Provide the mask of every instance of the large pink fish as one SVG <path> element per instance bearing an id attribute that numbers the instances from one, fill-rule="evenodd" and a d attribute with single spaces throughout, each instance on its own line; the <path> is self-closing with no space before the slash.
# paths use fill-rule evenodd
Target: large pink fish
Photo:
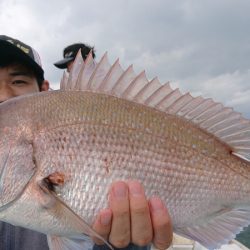
<path id="1" fill-rule="evenodd" d="M 138 179 L 143 183 L 148 196 L 159 195 L 165 202 L 172 218 L 175 232 L 198 241 L 209 249 L 216 248 L 234 238 L 237 233 L 250 223 L 250 122 L 238 113 L 211 100 L 180 93 L 178 89 L 174 90 L 167 84 L 161 85 L 156 78 L 149 82 L 146 78 L 144 72 L 136 76 L 131 66 L 124 72 L 117 60 L 111 67 L 105 54 L 96 66 L 90 56 L 84 64 L 78 54 L 71 74 L 63 79 L 60 90 L 39 93 L 11 99 L 0 105 L 0 220 L 49 234 L 50 249 L 58 249 L 63 246 L 80 248 L 83 234 L 93 235 L 90 225 L 98 211 L 106 205 L 108 188 L 114 180 Z"/>

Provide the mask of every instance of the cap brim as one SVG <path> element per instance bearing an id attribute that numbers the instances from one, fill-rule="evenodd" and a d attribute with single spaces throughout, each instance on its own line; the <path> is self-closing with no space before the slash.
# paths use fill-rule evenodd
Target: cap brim
<path id="1" fill-rule="evenodd" d="M 37 75 L 43 79 L 44 79 L 44 72 L 42 68 L 28 55 L 20 49 L 13 45 L 9 42 L 8 41 L 0 40 L 0 50 L 1 60 L 3 61 L 8 58 L 11 57 L 12 57 L 24 62 L 24 63 L 32 68 Z"/>
<path id="2" fill-rule="evenodd" d="M 70 58 L 66 58 L 59 61 L 53 64 L 58 68 L 61 69 L 63 69 L 67 68 L 67 64 L 75 59 L 73 58 L 75 57 L 68 57 Z"/>

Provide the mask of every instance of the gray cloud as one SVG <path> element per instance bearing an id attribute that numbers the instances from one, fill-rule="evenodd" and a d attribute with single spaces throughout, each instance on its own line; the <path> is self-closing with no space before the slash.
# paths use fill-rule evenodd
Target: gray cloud
<path id="1" fill-rule="evenodd" d="M 152 78 L 158 76 L 161 82 L 171 81 L 173 86 L 179 86 L 181 90 L 212 97 L 226 105 L 232 106 L 250 119 L 250 112 L 248 108 L 250 104 L 249 96 L 250 82 L 249 66 L 250 44 L 250 33 L 246 31 L 250 20 L 249 10 L 250 2 L 243 0 L 224 0 L 218 1 L 212 0 L 181 0 L 177 1 L 165 0 L 131 0 L 83 1 L 77 0 L 73 1 L 59 0 L 49 2 L 29 0 L 16 1 L 2 0 L 0 4 L 0 32 L 17 38 L 34 46 L 41 54 L 47 78 L 51 81 L 53 87 L 57 87 L 63 71 L 54 68 L 53 63 L 62 57 L 62 49 L 70 43 L 81 41 L 95 45 L 98 60 L 108 50 L 111 63 L 119 56 L 121 64 L 126 67 L 133 63 L 136 73 L 145 69 L 148 77 Z"/>

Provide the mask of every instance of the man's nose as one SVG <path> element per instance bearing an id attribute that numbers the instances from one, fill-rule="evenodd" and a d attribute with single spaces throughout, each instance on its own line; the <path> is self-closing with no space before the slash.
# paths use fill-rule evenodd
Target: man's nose
<path id="1" fill-rule="evenodd" d="M 15 93 L 14 92 L 10 86 L 7 85 L 9 84 L 1 84 L 0 82 L 0 102 L 3 102 L 13 97 L 15 97 Z"/>

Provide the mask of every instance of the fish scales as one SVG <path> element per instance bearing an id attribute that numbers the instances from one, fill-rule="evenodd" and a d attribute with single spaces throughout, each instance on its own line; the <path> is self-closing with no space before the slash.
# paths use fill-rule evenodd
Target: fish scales
<path id="1" fill-rule="evenodd" d="M 147 195 L 159 195 L 164 198 L 174 222 L 174 226 L 182 226 L 205 215 L 212 201 L 215 212 L 218 208 L 216 202 L 223 200 L 226 205 L 238 200 L 240 196 L 246 195 L 242 192 L 242 185 L 249 183 L 249 179 L 235 175 L 234 164 L 226 166 L 218 160 L 222 152 L 228 157 L 229 151 L 222 143 L 218 148 L 219 142 L 214 138 L 209 137 L 199 129 L 183 122 L 180 118 L 165 115 L 150 108 L 146 108 L 140 105 L 132 105 L 124 100 L 91 93 L 71 92 L 46 93 L 40 99 L 34 98 L 31 102 L 29 113 L 32 118 L 39 109 L 40 118 L 37 120 L 33 119 L 33 123 L 39 125 L 38 131 L 33 130 L 35 155 L 38 166 L 37 178 L 47 176 L 55 171 L 63 172 L 66 176 L 66 184 L 58 191 L 63 199 L 72 209 L 85 218 L 89 224 L 93 222 L 94 215 L 104 206 L 109 185 L 116 179 L 126 179 L 137 178 L 145 184 Z M 78 199 L 81 193 L 86 194 L 82 199 Z M 184 210 L 189 211 L 185 216 L 181 215 Z M 71 103 L 71 109 L 68 113 L 68 103 Z M 54 110 L 55 104 L 58 108 L 56 114 Z M 53 100 L 48 106 L 47 100 Z M 44 151 L 48 152 L 45 157 Z"/>

